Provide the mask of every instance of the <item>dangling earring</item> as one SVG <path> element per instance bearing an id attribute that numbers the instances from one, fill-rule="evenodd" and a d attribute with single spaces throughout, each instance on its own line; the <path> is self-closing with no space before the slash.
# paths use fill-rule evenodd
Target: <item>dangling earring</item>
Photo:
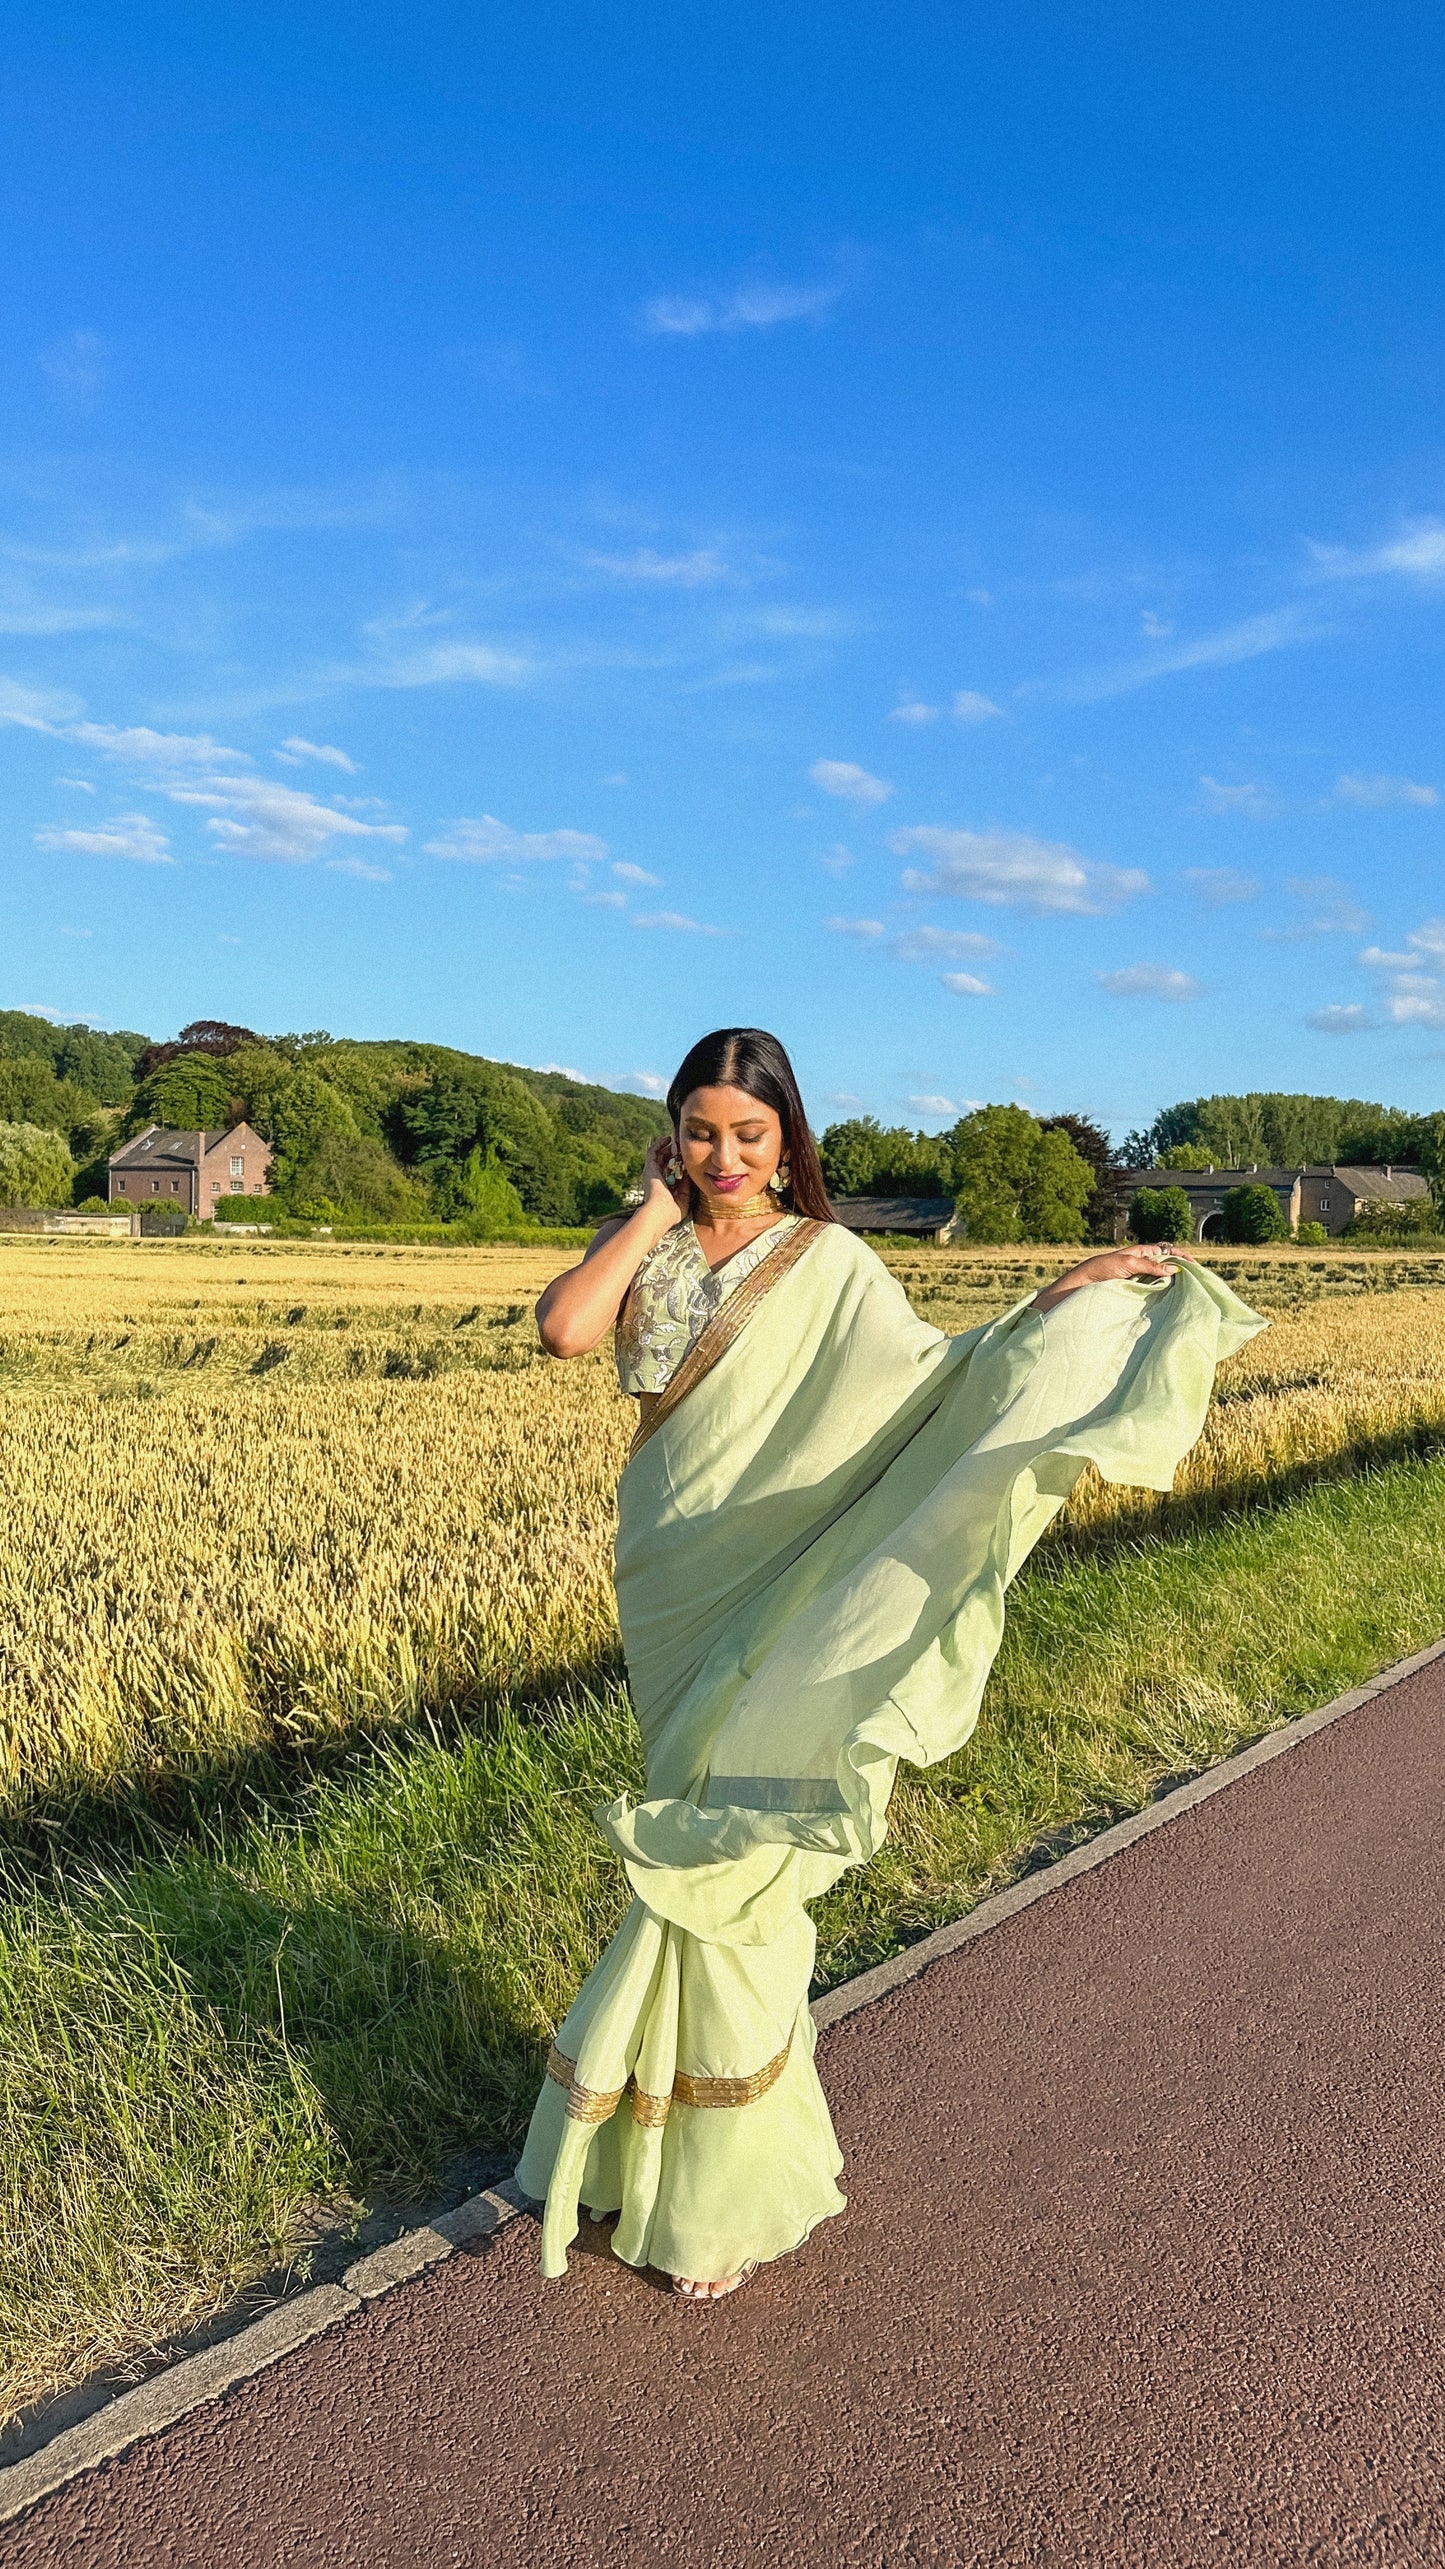
<path id="1" fill-rule="evenodd" d="M 790 1184 L 790 1164 L 785 1155 L 781 1160 L 767 1182 L 768 1189 L 777 1196 L 781 1197 Z"/>
<path id="2" fill-rule="evenodd" d="M 666 1165 L 664 1172 L 665 1182 L 670 1186 L 676 1186 L 684 1177 L 684 1167 L 675 1150 Z"/>

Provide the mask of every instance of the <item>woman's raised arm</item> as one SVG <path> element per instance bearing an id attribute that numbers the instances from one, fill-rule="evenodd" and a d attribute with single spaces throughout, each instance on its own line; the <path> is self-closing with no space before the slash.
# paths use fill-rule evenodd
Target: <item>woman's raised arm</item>
<path id="1" fill-rule="evenodd" d="M 678 1196 L 662 1175 L 675 1150 L 670 1135 L 650 1146 L 643 1170 L 644 1201 L 634 1214 L 601 1224 L 581 1263 L 553 1279 L 534 1309 L 541 1344 L 549 1354 L 562 1360 L 587 1353 L 598 1344 L 615 1323 L 635 1275 L 656 1243 L 684 1218 Z"/>
<path id="2" fill-rule="evenodd" d="M 1061 1275 L 1038 1292 L 1031 1307 L 1043 1313 L 1056 1306 L 1070 1293 L 1086 1285 L 1111 1280 L 1150 1281 L 1171 1277 L 1176 1260 L 1193 1258 L 1194 1252 L 1179 1243 L 1132 1246 L 1096 1254 Z"/>

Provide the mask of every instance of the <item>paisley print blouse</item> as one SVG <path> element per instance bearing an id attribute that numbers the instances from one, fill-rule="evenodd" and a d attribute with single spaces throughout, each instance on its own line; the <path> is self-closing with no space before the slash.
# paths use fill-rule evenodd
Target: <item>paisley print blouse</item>
<path id="1" fill-rule="evenodd" d="M 797 1225 L 798 1216 L 787 1214 L 716 1268 L 710 1267 L 689 1220 L 667 1232 L 638 1270 L 616 1326 L 616 1354 L 620 1387 L 631 1396 L 662 1393 L 696 1338 L 733 1291 Z"/>

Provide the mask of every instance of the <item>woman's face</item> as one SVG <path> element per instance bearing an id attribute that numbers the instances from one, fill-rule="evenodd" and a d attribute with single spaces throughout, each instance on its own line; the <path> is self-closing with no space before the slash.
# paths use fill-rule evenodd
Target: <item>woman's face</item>
<path id="1" fill-rule="evenodd" d="M 699 1088 L 685 1099 L 678 1125 L 678 1151 L 687 1174 L 706 1204 L 725 1206 L 752 1199 L 764 1191 L 783 1154 L 783 1131 L 778 1113 L 736 1087 L 720 1086 Z"/>

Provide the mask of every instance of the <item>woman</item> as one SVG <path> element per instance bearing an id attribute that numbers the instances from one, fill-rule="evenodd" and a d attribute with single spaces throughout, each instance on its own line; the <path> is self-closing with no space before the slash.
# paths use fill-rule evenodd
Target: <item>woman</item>
<path id="1" fill-rule="evenodd" d="M 920 1320 L 877 1255 L 834 1221 L 791 1064 L 771 1034 L 730 1028 L 695 1044 L 667 1095 L 673 1135 L 649 1151 L 639 1209 L 601 1227 L 582 1264 L 553 1281 L 536 1307 L 543 1346 L 562 1359 L 588 1352 L 615 1324 L 621 1384 L 640 1399 L 640 1424 L 620 1486 L 616 1586 L 631 1688 L 647 1754 L 647 1800 L 598 1813 L 636 1894 L 622 1926 L 559 2030 L 517 2177 L 545 2203 L 543 2272 L 562 2274 L 580 2203 L 620 2215 L 612 2247 L 629 2264 L 661 2266 L 689 2298 L 717 2300 L 842 2208 L 840 2158 L 817 2074 L 807 1997 L 816 1940 L 806 1904 L 881 1845 L 897 1762 L 934 1763 L 968 1738 L 1000 1636 L 1006 1585 L 1089 1461 L 1108 1479 L 1165 1489 L 1203 1423 L 1216 1363 L 1264 1326 L 1207 1270 L 1170 1264 L 1181 1252 L 1132 1247 L 1089 1258 L 996 1321 L 951 1340 Z"/>

